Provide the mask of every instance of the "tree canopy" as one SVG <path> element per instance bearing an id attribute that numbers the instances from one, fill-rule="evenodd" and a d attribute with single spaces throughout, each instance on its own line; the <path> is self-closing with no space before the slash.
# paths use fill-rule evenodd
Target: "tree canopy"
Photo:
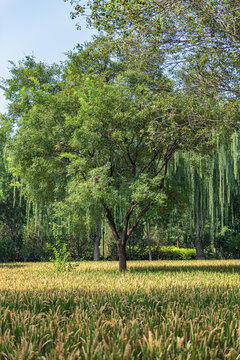
<path id="1" fill-rule="evenodd" d="M 205 149 L 211 148 L 217 132 L 236 120 L 236 114 L 227 102 L 217 102 L 212 98 L 200 97 L 174 88 L 173 81 L 164 76 L 161 68 L 163 61 L 158 58 L 149 61 L 149 46 L 146 39 L 132 37 L 121 49 L 112 38 L 97 38 L 95 42 L 79 49 L 79 53 L 69 54 L 69 60 L 60 67 L 55 66 L 49 67 L 28 57 L 18 66 L 14 64 L 12 70 L 12 79 L 5 82 L 5 90 L 10 100 L 9 115 L 11 120 L 17 121 L 17 128 L 9 146 L 11 162 L 15 172 L 20 175 L 26 191 L 40 203 L 69 200 L 76 204 L 81 209 L 86 208 L 94 216 L 98 208 L 102 208 L 118 247 L 120 270 L 126 270 L 126 242 L 140 222 L 144 220 L 149 210 L 164 204 L 168 195 L 165 186 L 169 162 L 177 151 L 201 149 L 203 142 Z M 121 218 L 114 210 L 121 206 Z"/>
<path id="2" fill-rule="evenodd" d="M 166 53 L 165 66 L 175 71 L 186 84 L 197 91 L 224 93 L 229 97 L 239 97 L 240 29 L 240 12 L 238 0 L 191 0 L 187 1 L 183 0 L 133 1 L 121 0 L 117 2 L 113 0 L 106 1 L 94 0 L 88 2 L 88 6 L 83 4 L 80 0 L 69 1 L 73 6 L 72 18 L 76 18 L 80 15 L 87 15 L 88 25 L 126 39 L 134 33 L 140 33 L 152 43 Z"/>
<path id="3" fill-rule="evenodd" d="M 162 221 L 167 233 L 176 218 L 175 232 L 179 243 L 180 227 L 188 227 L 182 222 L 189 213 L 191 221 L 187 231 L 194 235 L 198 258 L 204 257 L 202 243 L 203 231 L 208 225 L 212 234 L 225 225 L 229 216 L 229 197 L 234 198 L 236 181 L 238 136 L 230 136 L 239 126 L 239 47 L 240 33 L 239 22 L 240 12 L 237 0 L 180 0 L 136 1 L 92 0 L 83 6 L 80 0 L 70 0 L 73 6 L 72 18 L 87 14 L 88 24 L 106 35 L 95 36 L 92 42 L 77 46 L 77 52 L 69 52 L 67 60 L 59 65 L 48 65 L 29 56 L 17 64 L 11 62 L 11 78 L 5 80 L 2 87 L 9 102 L 8 114 L 2 117 L 1 133 L 7 146 L 4 151 L 8 154 L 8 166 L 13 174 L 14 190 L 19 179 L 21 194 L 35 204 L 27 203 L 27 224 L 35 213 L 35 219 L 44 209 L 48 214 L 45 223 L 57 216 L 62 220 L 55 226 L 69 229 L 71 223 L 75 237 L 80 227 L 84 238 L 86 234 L 93 240 L 96 258 L 104 218 L 110 229 L 118 250 L 120 272 L 126 270 L 126 246 L 144 222 L 149 245 L 151 232 L 150 226 Z M 223 134 L 231 143 L 231 151 L 219 144 L 219 137 Z M 183 196 L 178 192 L 180 183 L 185 190 L 185 182 L 191 194 Z M 234 191 L 223 192 L 228 182 L 232 184 Z M 178 199 L 185 214 L 180 214 Z M 2 156 L 4 170 L 7 160 Z M 202 175 L 204 165 L 206 169 L 204 180 Z M 230 168 L 234 175 L 229 177 Z M 217 187 L 216 191 L 213 186 L 215 180 Z"/>

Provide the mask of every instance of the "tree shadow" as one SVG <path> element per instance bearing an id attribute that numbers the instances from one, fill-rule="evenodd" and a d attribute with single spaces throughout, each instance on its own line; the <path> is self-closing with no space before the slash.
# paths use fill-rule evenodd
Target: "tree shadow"
<path id="1" fill-rule="evenodd" d="M 160 261 L 158 260 L 149 262 L 147 261 L 140 261 L 141 264 L 139 266 L 139 262 L 128 260 L 127 263 L 127 269 L 126 273 L 134 274 L 143 273 L 141 274 L 154 273 L 192 273 L 199 272 L 226 273 L 236 273 L 240 274 L 240 260 L 233 260 L 228 261 L 216 260 L 206 260 L 202 261 L 188 260 L 174 260 L 172 261 L 168 260 L 164 260 Z M 78 263 L 78 262 L 74 264 L 74 270 L 84 273 L 92 274 L 101 272 L 110 274 L 121 275 L 125 273 L 119 273 L 118 262 L 116 261 L 106 261 L 97 263 L 92 262 L 87 266 L 82 267 L 82 262 Z"/>
<path id="2" fill-rule="evenodd" d="M 204 262 L 203 264 L 194 262 L 193 264 L 176 264 L 156 265 L 139 266 L 129 265 L 128 271 L 132 273 L 155 273 L 160 272 L 164 273 L 168 272 L 172 273 L 187 272 L 185 273 L 196 272 L 205 272 L 228 273 L 240 273 L 240 261 L 239 264 L 228 263 L 224 264 L 216 263 L 207 264 Z"/>
<path id="3" fill-rule="evenodd" d="M 4 264 L 6 263 L 1 263 L 0 265 L 0 269 L 2 268 L 13 269 L 26 267 L 26 265 L 25 264 L 13 263 L 8 263 Z"/>

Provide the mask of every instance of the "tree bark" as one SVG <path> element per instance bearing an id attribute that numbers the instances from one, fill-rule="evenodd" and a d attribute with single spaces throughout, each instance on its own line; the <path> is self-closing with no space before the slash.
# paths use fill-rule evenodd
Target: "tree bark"
<path id="1" fill-rule="evenodd" d="M 179 234 L 177 237 L 177 248 L 179 248 L 180 247 L 179 242 Z"/>
<path id="2" fill-rule="evenodd" d="M 195 240 L 196 255 L 196 259 L 199 260 L 204 260 L 205 258 L 204 252 L 203 249 L 202 237 L 200 233 L 198 233 L 197 235 L 196 233 Z"/>
<path id="3" fill-rule="evenodd" d="M 203 234 L 205 223 L 205 216 L 201 219 L 200 213 L 201 201 L 201 193 L 199 190 L 198 199 L 197 215 L 196 224 L 197 222 L 195 240 L 196 255 L 196 259 L 199 260 L 204 260 L 205 258 L 202 239 L 203 238 Z"/>
<path id="4" fill-rule="evenodd" d="M 100 260 L 99 247 L 99 242 L 97 238 L 95 238 L 94 245 L 94 261 L 98 261 Z"/>
<path id="5" fill-rule="evenodd" d="M 117 244 L 119 259 L 119 271 L 121 272 L 125 272 L 127 268 L 126 265 L 126 252 L 125 245 L 119 238 L 119 242 L 118 240 Z"/>
<path id="6" fill-rule="evenodd" d="M 214 229 L 213 240 L 213 249 L 214 257 L 217 258 L 217 254 L 216 239 L 216 228 Z"/>
<path id="7" fill-rule="evenodd" d="M 101 234 L 101 222 L 99 222 L 96 232 L 94 237 L 92 237 L 94 245 L 94 255 L 93 260 L 96 261 L 100 261 L 99 242 L 100 244 Z"/>
<path id="8" fill-rule="evenodd" d="M 76 238 L 77 252 L 77 258 L 79 261 L 81 257 L 80 250 L 80 238 L 78 235 Z"/>
<path id="9" fill-rule="evenodd" d="M 152 257 L 151 244 L 151 235 L 150 230 L 150 226 L 147 222 L 146 227 L 147 236 L 148 244 L 149 260 L 150 261 L 152 261 Z"/>
<path id="10" fill-rule="evenodd" d="M 186 233 L 184 237 L 185 244 L 185 248 L 188 248 L 188 236 Z"/>
<path id="11" fill-rule="evenodd" d="M 104 201 L 102 201 L 102 204 L 105 210 L 105 214 L 108 220 L 109 225 L 112 231 L 113 236 L 117 244 L 119 260 L 119 272 L 126 271 L 126 245 L 127 241 L 134 230 L 138 225 L 143 215 L 148 211 L 151 206 L 151 204 L 149 204 L 144 208 L 140 212 L 137 217 L 134 223 L 129 227 L 129 220 L 133 211 L 133 209 L 139 204 L 137 203 L 131 203 L 128 210 L 125 215 L 123 223 L 123 227 L 121 236 L 119 236 L 114 219 L 112 214 L 112 210 L 105 205 Z"/>
<path id="12" fill-rule="evenodd" d="M 105 235 L 104 230 L 103 228 L 102 238 L 102 242 L 103 246 L 102 251 L 102 258 L 104 262 L 105 259 Z"/>

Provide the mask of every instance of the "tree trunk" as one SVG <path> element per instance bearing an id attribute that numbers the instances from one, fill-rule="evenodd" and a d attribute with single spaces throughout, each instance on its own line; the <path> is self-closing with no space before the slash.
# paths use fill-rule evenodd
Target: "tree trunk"
<path id="1" fill-rule="evenodd" d="M 125 272 L 126 270 L 126 254 L 125 243 L 124 245 L 120 239 L 117 244 L 119 259 L 119 271 L 121 272 Z"/>
<path id="2" fill-rule="evenodd" d="M 100 221 L 96 230 L 95 236 L 92 236 L 92 238 L 94 245 L 94 255 L 93 259 L 94 261 L 98 261 L 100 260 L 100 256 L 99 247 L 101 236 L 101 223 Z"/>
<path id="3" fill-rule="evenodd" d="M 95 238 L 94 245 L 94 261 L 98 261 L 100 260 L 99 247 L 99 243 L 98 238 Z"/>
<path id="4" fill-rule="evenodd" d="M 186 233 L 184 237 L 185 244 L 185 248 L 188 248 L 188 236 Z"/>
<path id="5" fill-rule="evenodd" d="M 103 246 L 102 251 L 102 256 L 104 262 L 105 256 L 105 237 L 104 230 L 103 228 L 102 238 L 102 242 Z"/>
<path id="6" fill-rule="evenodd" d="M 138 204 L 139 203 L 135 203 L 131 202 L 129 208 L 124 217 L 123 224 L 122 234 L 120 238 L 113 216 L 112 211 L 112 210 L 106 206 L 106 204 L 102 200 L 102 204 L 105 210 L 105 214 L 108 220 L 109 225 L 112 231 L 113 236 L 117 244 L 119 259 L 119 272 L 126 271 L 126 243 L 132 233 L 138 225 L 143 215 L 150 209 L 151 205 L 151 203 L 141 210 L 137 217 L 137 218 L 129 228 L 129 220 L 134 209 Z M 165 176 L 167 173 L 167 168 L 165 163 Z"/>
<path id="7" fill-rule="evenodd" d="M 177 248 L 179 248 L 180 247 L 179 242 L 179 234 L 177 237 Z"/>
<path id="8" fill-rule="evenodd" d="M 130 258 L 131 260 L 132 258 L 132 254 L 131 243 L 129 240 L 128 245 L 128 250 Z"/>
<path id="9" fill-rule="evenodd" d="M 196 234 L 195 239 L 196 256 L 196 259 L 199 260 L 204 260 L 205 258 L 204 252 L 203 249 L 202 237 L 200 233 Z"/>
<path id="10" fill-rule="evenodd" d="M 77 258 L 79 261 L 81 257 L 80 250 L 80 238 L 78 235 L 76 238 L 77 252 Z"/>
<path id="11" fill-rule="evenodd" d="M 196 259 L 199 260 L 204 260 L 205 258 L 203 246 L 203 242 L 202 241 L 205 223 L 205 214 L 201 219 L 201 212 L 200 214 L 201 204 L 201 193 L 199 190 L 198 199 L 197 215 L 196 224 L 197 222 L 196 230 L 195 241 L 196 255 Z"/>
<path id="12" fill-rule="evenodd" d="M 213 249 L 214 257 L 217 258 L 217 254 L 216 239 L 216 229 L 214 229 L 213 240 Z"/>
<path id="13" fill-rule="evenodd" d="M 149 260 L 150 261 L 152 261 L 152 257 L 151 244 L 151 240 L 150 225 L 148 224 L 146 224 L 147 237 L 148 243 Z"/>

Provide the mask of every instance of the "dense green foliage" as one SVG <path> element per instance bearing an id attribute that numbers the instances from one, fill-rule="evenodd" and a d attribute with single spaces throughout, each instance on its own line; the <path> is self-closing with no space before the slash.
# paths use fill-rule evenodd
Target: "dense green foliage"
<path id="1" fill-rule="evenodd" d="M 49 233 L 49 221 L 51 217 L 60 219 L 59 235 L 92 237 L 99 242 L 100 233 L 96 230 L 104 215 L 117 245 L 121 268 L 126 268 L 126 242 L 140 223 L 147 220 L 154 224 L 159 214 L 158 222 L 162 220 L 160 214 L 167 211 L 169 217 L 172 211 L 179 206 L 175 200 L 179 197 L 182 204 L 184 200 L 178 194 L 178 188 L 169 169 L 175 153 L 196 150 L 209 151 L 215 146 L 216 130 L 229 129 L 229 123 L 235 120 L 236 110 L 229 106 L 228 102 L 217 102 L 213 99 L 203 97 L 199 103 L 199 97 L 174 89 L 173 83 L 161 71 L 161 63 L 155 61 L 149 62 L 148 52 L 150 45 L 143 39 L 137 38 L 121 47 L 110 38 L 97 38 L 95 42 L 80 49 L 78 53 L 69 55 L 69 59 L 62 67 L 48 66 L 28 57 L 19 65 L 13 65 L 11 79 L 5 82 L 5 93 L 11 101 L 9 107 L 9 121 L 17 125 L 16 133 L 8 140 L 9 163 L 12 170 L 16 175 L 21 177 L 21 186 L 28 201 L 28 210 L 35 219 L 35 229 L 42 227 L 42 237 Z M 104 59 L 99 64 L 99 45 L 104 53 Z M 47 207 L 51 211 L 46 215 Z M 91 54 L 88 60 L 89 50 Z M 221 123 L 217 120 L 221 117 Z"/>
<path id="2" fill-rule="evenodd" d="M 113 0 L 92 0 L 85 4 L 80 0 L 69 0 L 73 7 L 72 17 L 76 18 L 80 15 L 87 15 L 87 20 L 90 25 L 114 35 L 121 35 L 125 40 L 134 33 L 140 33 L 157 47 L 164 51 L 166 55 L 165 66 L 177 72 L 186 85 L 200 93 L 204 91 L 209 95 L 214 92 L 227 94 L 231 97 L 239 97 L 239 75 L 240 53 L 239 49 L 240 39 L 240 12 L 238 0 L 171 0 L 160 0 L 156 1 L 148 0 L 137 1 Z"/>
<path id="3" fill-rule="evenodd" d="M 226 0 L 202 1 L 146 1 L 136 2 L 91 0 L 88 14 L 89 24 L 105 32 L 106 36 L 96 36 L 92 42 L 77 47 L 77 52 L 70 52 L 64 63 L 47 65 L 28 56 L 16 65 L 11 61 L 10 77 L 1 84 L 9 103 L 8 114 L 1 116 L 0 243 L 0 257 L 3 261 L 24 259 L 30 261 L 43 260 L 52 255 L 50 249 L 57 249 L 56 238 L 62 243 L 66 243 L 65 253 L 69 252 L 74 259 L 119 259 L 120 270 L 126 270 L 126 259 L 156 259 L 163 256 L 163 246 L 196 248 L 196 258 L 215 257 L 239 257 L 239 236 L 238 168 L 239 78 L 239 10 L 235 1 Z M 79 1 L 71 1 L 74 6 L 73 17 L 86 12 Z M 185 251 L 176 250 L 174 257 L 187 256 Z M 52 223 L 57 225 L 57 235 L 52 228 Z"/>

